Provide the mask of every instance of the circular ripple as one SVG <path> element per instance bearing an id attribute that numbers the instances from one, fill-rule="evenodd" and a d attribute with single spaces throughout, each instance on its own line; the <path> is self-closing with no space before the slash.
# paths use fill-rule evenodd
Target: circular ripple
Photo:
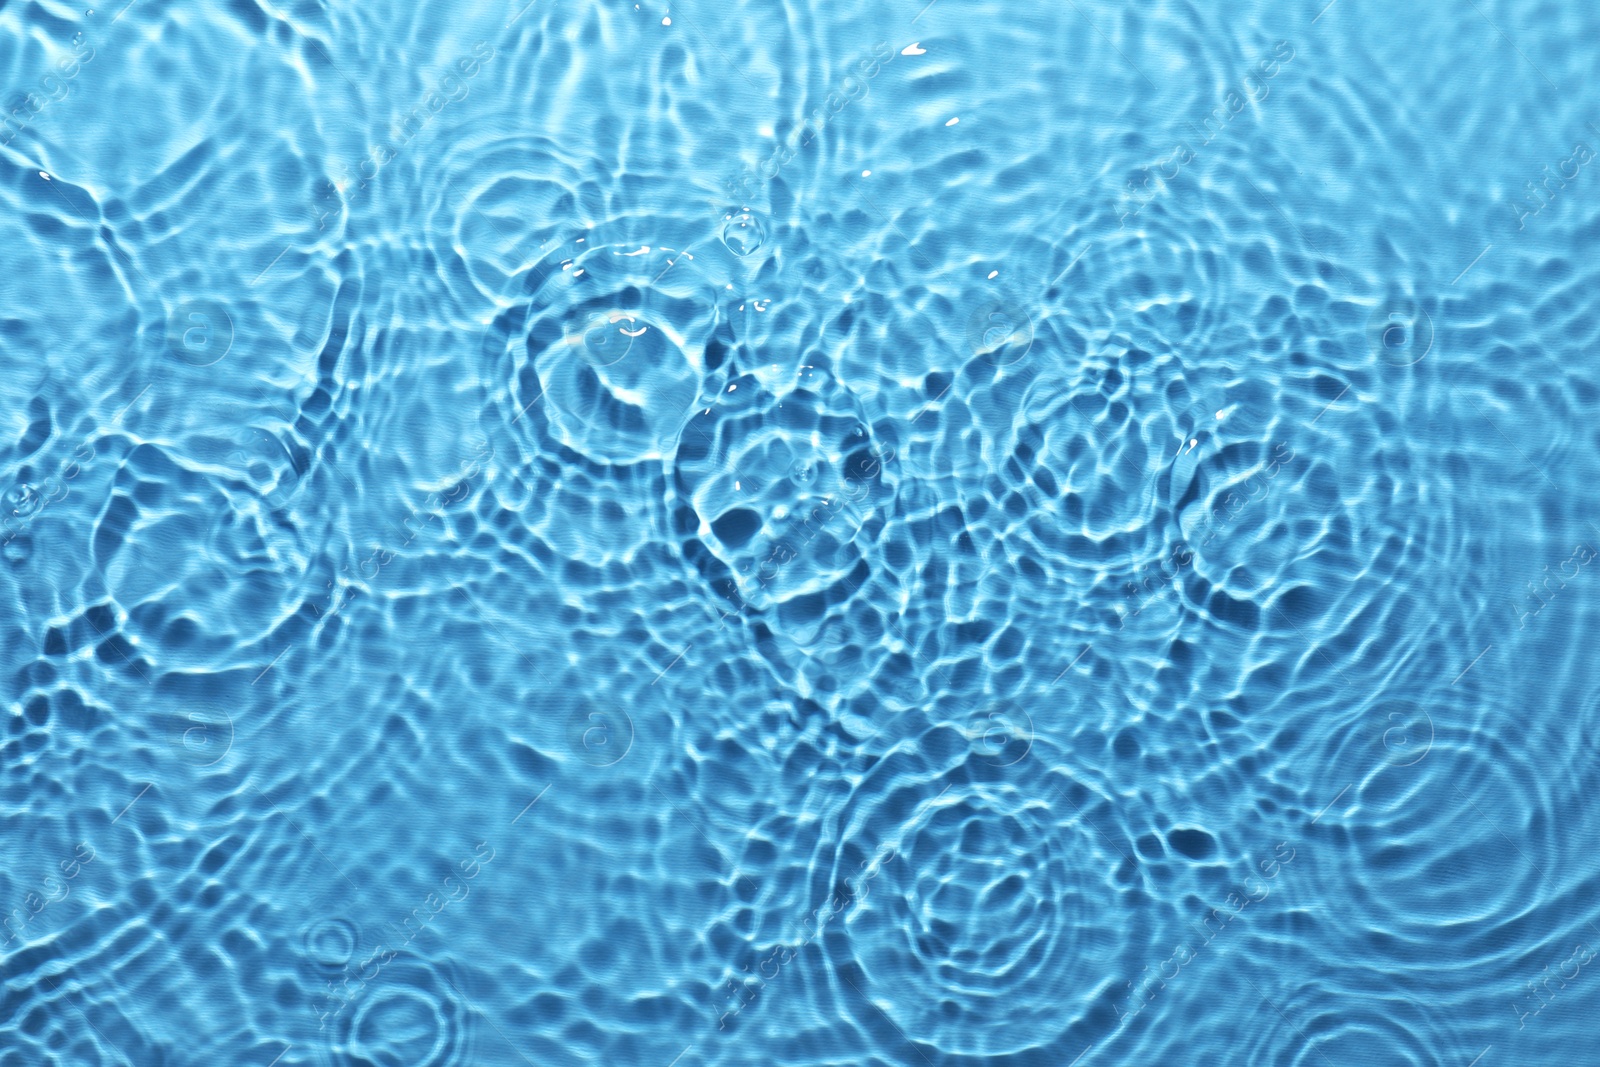
<path id="1" fill-rule="evenodd" d="M 1340 860 L 1315 866 L 1330 882 L 1324 889 L 1332 911 L 1345 913 L 1344 929 L 1365 929 L 1390 949 L 1391 966 L 1424 968 L 1429 981 L 1448 986 L 1478 983 L 1485 972 L 1539 945 L 1591 917 L 1594 909 L 1550 906 L 1569 891 L 1573 870 L 1552 780 L 1523 747 L 1510 743 L 1499 723 L 1494 730 L 1460 725 L 1460 714 L 1398 698 L 1378 703 L 1357 721 L 1334 728 L 1337 736 L 1318 781 L 1350 785 L 1336 800 L 1314 799 L 1312 811 L 1332 804 L 1319 822 L 1341 853 Z"/>
<path id="2" fill-rule="evenodd" d="M 1252 1049 L 1251 1062 L 1283 1064 L 1287 1067 L 1378 1064 L 1397 1067 L 1430 1067 L 1435 1064 L 1468 1063 L 1476 1050 L 1459 1035 L 1439 1026 L 1431 1016 L 1438 1005 L 1417 1001 L 1414 996 L 1367 971 L 1342 969 L 1298 988 L 1287 1000 L 1277 1001 L 1259 1034 L 1274 1047 Z"/>
<path id="3" fill-rule="evenodd" d="M 333 1048 L 334 1062 L 342 1067 L 460 1067 L 473 1062 L 474 1039 L 470 1023 L 471 1012 L 456 990 L 457 986 L 439 966 L 414 956 L 402 955 L 383 963 L 376 976 L 358 986 L 351 1001 L 338 1017 L 338 1033 Z"/>
<path id="4" fill-rule="evenodd" d="M 1298 947 L 1268 941 L 1258 945 L 1255 972 L 1217 971 L 1211 982 L 1183 990 L 1193 1007 L 1187 1026 L 1151 1027 L 1138 1036 L 1121 1061 L 1144 1063 L 1247 1063 L 1264 1067 L 1424 1067 L 1469 1064 L 1485 1043 L 1473 1045 L 1463 1034 L 1439 1023 L 1451 1017 L 1434 1002 L 1418 999 L 1414 991 L 1400 987 L 1382 974 L 1341 961 L 1305 956 Z M 1183 988 L 1174 983 L 1171 995 Z"/>
<path id="5" fill-rule="evenodd" d="M 447 1062 L 449 1022 L 441 1005 L 421 992 L 404 989 L 395 989 L 365 1002 L 354 1017 L 349 1042 L 350 1053 L 355 1060 L 379 1067 L 424 1067 Z"/>
<path id="6" fill-rule="evenodd" d="M 1106 1020 L 1106 999 L 1147 953 L 1147 899 L 1127 858 L 1132 839 L 1118 850 L 1124 806 L 1064 764 L 1063 753 L 1012 718 L 972 715 L 901 739 L 866 771 L 852 790 L 835 839 L 823 843 L 812 864 L 814 893 L 846 897 L 841 921 L 828 928 L 824 946 L 841 981 L 838 991 L 866 1031 L 879 1033 L 884 1015 L 907 1040 L 947 1054 L 992 1060 L 1021 1053 L 1076 1054 Z M 910 714 L 887 732 L 904 733 Z"/>
<path id="7" fill-rule="evenodd" d="M 280 433 L 258 426 L 246 426 L 234 432 L 223 461 L 249 495 L 258 500 L 271 512 L 286 508 L 302 482 L 302 471 Z"/>
<path id="8" fill-rule="evenodd" d="M 911 597 L 901 574 L 875 554 L 857 585 L 848 580 L 838 589 L 839 597 L 800 598 L 779 606 L 775 612 L 761 618 L 768 638 L 757 643 L 786 684 L 792 684 L 801 697 L 834 706 L 844 697 L 865 691 L 877 705 L 898 709 L 912 707 L 925 698 L 928 682 L 917 671 L 902 616 Z"/>
<path id="9" fill-rule="evenodd" d="M 797 371 L 774 368 L 754 371 L 734 379 L 684 427 L 673 459 L 673 486 L 690 513 L 683 523 L 729 573 L 743 602 L 763 610 L 804 598 L 823 598 L 847 582 L 859 587 L 870 570 L 867 555 L 891 510 L 898 476 L 892 440 L 874 428 L 859 400 L 821 365 L 804 365 Z"/>
<path id="10" fill-rule="evenodd" d="M 1357 1003 L 1313 1017 L 1305 1029 L 1309 1041 L 1299 1048 L 1292 1062 L 1292 1067 L 1333 1064 L 1379 1064 L 1412 1067 L 1424 1067 L 1438 1062 L 1436 1049 L 1427 1045 L 1409 1028 L 1381 1009 L 1368 1003 Z"/>
<path id="11" fill-rule="evenodd" d="M 1114 896 L 1083 892 L 1069 872 L 1071 845 L 1062 841 L 1046 806 L 997 791 L 976 790 L 943 803 L 924 804 L 906 830 L 898 856 L 884 866 L 878 885 L 851 929 L 857 936 L 856 958 L 889 1016 L 910 1036 L 951 1052 L 974 1055 L 1003 1055 L 1032 1047 L 1061 1027 L 1061 1012 L 1053 1000 L 1028 996 L 1029 990 L 1054 989 L 1064 962 L 1092 967 L 1111 963 L 1111 954 L 1094 950 L 1116 943 L 1111 926 L 1087 932 L 1082 921 L 1097 908 L 1114 908 Z M 1009 1005 L 1004 1032 L 995 1032 L 996 1004 Z"/>
<path id="12" fill-rule="evenodd" d="M 540 264 L 542 255 L 577 236 L 575 219 L 600 216 L 598 189 L 585 182 L 557 145 L 540 136 L 511 135 L 483 127 L 452 141 L 446 156 L 429 169 L 441 175 L 430 210 L 428 231 L 441 266 L 441 275 L 470 319 L 484 308 L 507 308 L 524 297 L 525 274 Z"/>
<path id="13" fill-rule="evenodd" d="M 217 481 L 176 463 L 154 446 L 141 446 L 119 474 L 117 490 L 97 526 L 93 540 L 94 557 L 112 599 L 128 614 L 128 631 L 150 641 L 168 666 L 194 663 L 215 666 L 214 657 L 255 656 L 254 646 L 298 610 L 306 585 L 309 562 L 301 533 L 261 512 L 240 511 Z"/>
<path id="14" fill-rule="evenodd" d="M 1198 360 L 1209 350 L 1211 340 L 1227 326 L 1234 267 L 1226 252 L 1228 238 L 1219 221 L 1204 214 L 1185 216 L 1177 213 L 1181 206 L 1162 201 L 1147 208 L 1133 225 L 1112 229 L 1108 222 L 1046 296 L 1052 301 L 1077 304 L 1075 311 L 1096 331 L 1124 331 L 1138 347 L 1158 353 L 1182 347 Z"/>
<path id="15" fill-rule="evenodd" d="M 337 917 L 314 922 L 305 932 L 303 946 L 306 957 L 319 968 L 336 972 L 341 970 L 349 963 L 355 952 L 358 942 L 358 930 L 352 922 Z"/>
<path id="16" fill-rule="evenodd" d="M 1192 455 L 1204 444 L 1200 416 L 1214 390 L 1177 354 L 1156 354 L 1134 347 L 1121 336 L 1112 338 L 1071 369 L 1042 376 L 1024 402 L 1026 423 L 1044 430 L 1015 445 L 1026 461 L 995 475 L 995 497 L 1014 490 L 1036 503 L 1008 536 L 1053 577 L 1086 594 L 1096 583 L 1109 583 L 1100 598 L 1115 603 L 1129 598 L 1126 588 L 1150 584 L 1151 575 L 1175 545 L 1180 532 L 1178 522 L 1193 477 Z"/>
<path id="17" fill-rule="evenodd" d="M 30 484 L 23 483 L 8 489 L 0 501 L 0 515 L 24 519 L 30 518 L 41 511 L 46 503 L 45 498 L 38 488 Z"/>
<path id="18" fill-rule="evenodd" d="M 706 346 L 718 322 L 717 293 L 691 260 L 677 250 L 641 244 L 595 244 L 590 235 L 560 246 L 535 267 L 526 327 L 525 354 L 517 363 L 515 390 L 527 405 L 539 400 L 549 433 L 558 443 L 598 463 L 629 464 L 668 456 L 702 387 Z"/>

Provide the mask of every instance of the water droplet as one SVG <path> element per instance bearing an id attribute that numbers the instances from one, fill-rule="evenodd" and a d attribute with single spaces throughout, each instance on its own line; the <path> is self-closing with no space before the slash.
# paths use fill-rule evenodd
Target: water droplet
<path id="1" fill-rule="evenodd" d="M 722 241 L 736 256 L 745 257 L 751 255 L 762 247 L 766 239 L 766 230 L 763 221 L 757 216 L 747 211 L 743 211 L 727 219 L 722 229 Z"/>

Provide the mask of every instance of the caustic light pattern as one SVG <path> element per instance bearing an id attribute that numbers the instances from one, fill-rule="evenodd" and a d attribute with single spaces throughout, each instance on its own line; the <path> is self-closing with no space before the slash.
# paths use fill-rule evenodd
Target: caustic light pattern
<path id="1" fill-rule="evenodd" d="M 1600 681 L 1591 648 L 1600 612 L 1600 255 L 1600 9 L 1572 0 L 1396 7 L 1376 1 L 1008 4 L 990 0 L 476 0 L 461 4 L 17 0 L 0 10 L 0 1067 L 704 1067 L 1531 1066 L 1589 1063 L 1600 996 Z"/>

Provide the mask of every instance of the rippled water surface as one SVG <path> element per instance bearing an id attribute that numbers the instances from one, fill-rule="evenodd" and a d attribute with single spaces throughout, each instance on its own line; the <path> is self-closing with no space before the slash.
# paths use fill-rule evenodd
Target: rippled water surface
<path id="1" fill-rule="evenodd" d="M 1576 0 L 1477 0 L 1460 5 L 797 0 L 397 3 L 123 0 L 108 8 L 13 0 L 0 15 L 0 1067 L 986 1066 L 1591 1064 L 1600 1002 L 1600 691 L 1593 645 L 1600 614 L 1600 10 Z"/>

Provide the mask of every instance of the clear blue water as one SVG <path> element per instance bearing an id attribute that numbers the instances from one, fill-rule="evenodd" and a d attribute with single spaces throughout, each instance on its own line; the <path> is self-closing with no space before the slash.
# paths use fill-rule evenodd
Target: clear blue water
<path id="1" fill-rule="evenodd" d="M 790 0 L 379 4 L 0 4 L 0 769 L 0 1065 L 395 1067 L 862 1065 L 1567 1065 L 1600 1063 L 1599 661 L 1600 307 L 1600 9 L 1574 1 L 1476 0 L 1460 5 Z"/>

